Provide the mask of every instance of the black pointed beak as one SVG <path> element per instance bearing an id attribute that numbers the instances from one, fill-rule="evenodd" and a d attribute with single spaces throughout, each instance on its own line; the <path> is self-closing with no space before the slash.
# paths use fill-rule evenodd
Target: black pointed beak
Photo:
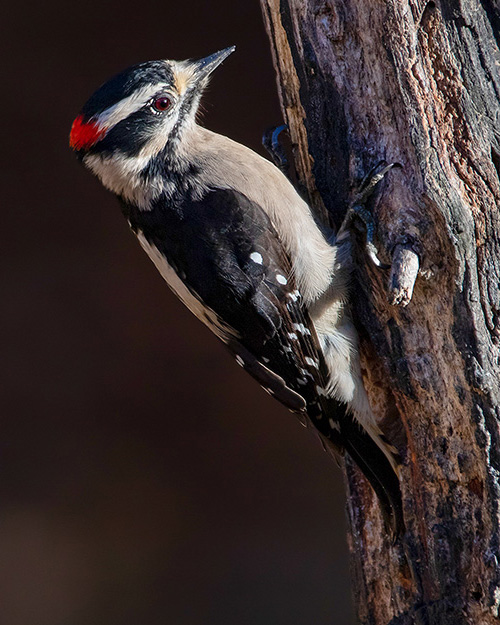
<path id="1" fill-rule="evenodd" d="M 199 60 L 193 61 L 191 62 L 194 67 L 196 82 L 201 81 L 209 76 L 228 56 L 234 52 L 237 47 L 232 46 Z"/>

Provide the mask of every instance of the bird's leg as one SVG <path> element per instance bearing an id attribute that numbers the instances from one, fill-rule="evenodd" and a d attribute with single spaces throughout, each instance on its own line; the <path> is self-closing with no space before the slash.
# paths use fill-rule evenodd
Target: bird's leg
<path id="1" fill-rule="evenodd" d="M 375 222 L 373 214 L 366 206 L 366 204 L 378 183 L 382 180 L 389 170 L 395 167 L 401 167 L 400 163 L 392 163 L 387 165 L 384 161 L 380 161 L 365 177 L 362 182 L 349 206 L 347 213 L 337 235 L 337 240 L 341 239 L 344 234 L 351 229 L 357 220 L 363 223 L 366 237 L 365 246 L 368 255 L 372 262 L 377 266 L 387 270 L 389 266 L 381 262 L 378 256 L 378 251 L 374 242 L 375 228 Z"/>
<path id="2" fill-rule="evenodd" d="M 289 161 L 284 148 L 280 140 L 280 134 L 289 128 L 286 124 L 281 124 L 281 125 L 268 128 L 263 134 L 262 141 L 263 146 L 269 153 L 274 164 L 289 178 Z"/>

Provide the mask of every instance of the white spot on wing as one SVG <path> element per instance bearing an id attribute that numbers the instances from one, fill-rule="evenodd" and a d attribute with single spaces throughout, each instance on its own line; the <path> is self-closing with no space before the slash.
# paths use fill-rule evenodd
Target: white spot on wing
<path id="1" fill-rule="evenodd" d="M 318 368 L 318 362 L 312 358 L 310 357 L 306 357 L 305 360 L 306 363 L 311 366 L 315 368 Z"/>
<path id="2" fill-rule="evenodd" d="M 294 329 L 304 335 L 311 335 L 311 333 L 310 331 L 304 324 L 300 323 L 296 323 L 294 324 L 293 325 Z"/>
<path id="3" fill-rule="evenodd" d="M 241 365 L 239 366 L 244 367 L 244 360 L 240 357 L 242 356 L 237 355 L 236 354 L 235 359 L 238 365 Z"/>
<path id="4" fill-rule="evenodd" d="M 291 339 L 292 340 L 297 340 L 298 338 L 297 334 L 295 333 L 288 333 L 287 337 Z"/>
<path id="5" fill-rule="evenodd" d="M 286 285 L 288 281 L 286 277 L 281 274 L 277 274 L 276 277 L 277 282 L 283 285 Z"/>
<path id="6" fill-rule="evenodd" d="M 261 254 L 257 252 L 253 252 L 250 254 L 250 258 L 254 263 L 262 265 L 263 263 L 263 258 Z"/>

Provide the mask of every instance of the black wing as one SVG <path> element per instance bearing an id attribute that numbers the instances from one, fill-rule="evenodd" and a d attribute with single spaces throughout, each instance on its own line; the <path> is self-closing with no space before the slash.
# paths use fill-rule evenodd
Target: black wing
<path id="1" fill-rule="evenodd" d="M 315 331 L 296 284 L 290 261 L 274 227 L 262 208 L 242 194 L 232 190 L 216 189 L 208 192 L 202 199 L 186 201 L 173 207 L 160 198 L 150 212 L 126 207 L 125 212 L 134 231 L 140 232 L 171 266 L 194 297 L 204 305 L 205 314 L 241 365 L 269 392 L 291 410 L 308 416 L 322 436 L 334 450 L 341 453 L 346 448 L 372 484 L 381 502 L 386 518 L 391 526 L 401 525 L 399 483 L 387 458 L 370 436 L 355 423 L 345 404 L 326 394 L 328 373 Z"/>
<path id="2" fill-rule="evenodd" d="M 126 214 L 134 230 L 142 233 L 150 245 L 159 251 L 189 290 L 210 312 L 209 317 L 219 319 L 221 328 L 229 328 L 229 332 L 218 332 L 242 366 L 279 400 L 294 411 L 308 413 L 311 418 L 323 418 L 317 399 L 326 386 L 327 373 L 314 328 L 305 309 L 293 275 L 290 262 L 274 228 L 266 214 L 260 207 L 238 192 L 218 189 L 209 192 L 200 200 L 184 201 L 181 206 L 171 207 L 160 199 L 151 211 L 141 211 L 126 206 Z"/>

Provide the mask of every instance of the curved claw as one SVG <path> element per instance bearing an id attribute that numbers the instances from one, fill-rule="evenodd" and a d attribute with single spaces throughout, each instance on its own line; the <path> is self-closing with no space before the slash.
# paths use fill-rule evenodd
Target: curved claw
<path id="1" fill-rule="evenodd" d="M 375 230 L 375 223 L 373 215 L 370 210 L 367 209 L 365 205 L 377 185 L 392 168 L 397 167 L 399 168 L 403 166 L 398 163 L 392 163 L 388 164 L 384 161 L 380 161 L 364 178 L 348 210 L 341 227 L 338 233 L 351 227 L 356 216 L 363 224 L 365 229 L 366 237 L 365 247 L 368 255 L 374 265 L 382 269 L 389 269 L 390 265 L 385 264 L 380 261 L 377 248 L 374 242 Z"/>
<path id="2" fill-rule="evenodd" d="M 358 192 L 351 205 L 364 204 L 373 192 L 374 189 L 378 184 L 393 167 L 402 168 L 401 164 L 396 162 L 388 164 L 382 159 L 376 166 L 372 168 L 364 178 L 358 190 Z M 378 173 L 377 171 L 381 166 L 382 168 Z"/>
<path id="3" fill-rule="evenodd" d="M 373 215 L 364 205 L 358 204 L 349 208 L 351 224 L 356 216 L 364 225 L 366 239 L 365 242 L 365 249 L 370 259 L 374 265 L 382 269 L 389 269 L 390 265 L 385 264 L 379 259 L 378 252 L 374 239 L 375 237 L 375 223 Z"/>
<path id="4" fill-rule="evenodd" d="M 263 146 L 267 150 L 276 166 L 286 175 L 288 175 L 289 166 L 289 162 L 284 149 L 280 142 L 279 137 L 283 131 L 288 130 L 288 124 L 281 124 L 281 125 L 268 128 L 263 134 L 262 141 Z"/>

